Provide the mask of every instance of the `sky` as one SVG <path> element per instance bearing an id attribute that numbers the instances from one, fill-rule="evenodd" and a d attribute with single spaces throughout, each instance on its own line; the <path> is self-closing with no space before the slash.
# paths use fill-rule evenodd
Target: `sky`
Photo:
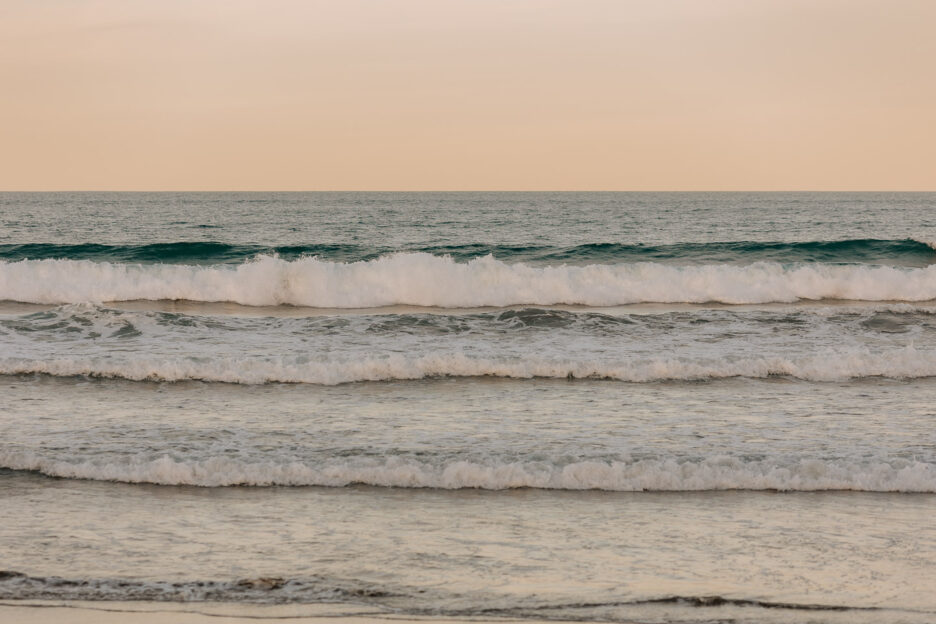
<path id="1" fill-rule="evenodd" d="M 0 190 L 936 190 L 936 1 L 927 0 L 0 0 Z"/>

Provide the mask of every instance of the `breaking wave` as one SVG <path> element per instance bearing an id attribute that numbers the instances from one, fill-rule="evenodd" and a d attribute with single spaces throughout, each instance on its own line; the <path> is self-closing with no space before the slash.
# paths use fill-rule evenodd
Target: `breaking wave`
<path id="1" fill-rule="evenodd" d="M 0 570 L 0 599 L 117 600 L 135 600 L 187 602 L 218 601 L 229 601 L 259 603 L 367 601 L 395 596 L 393 591 L 364 583 L 317 577 L 290 579 L 275 577 L 246 578 L 233 581 L 145 581 L 134 579 L 74 579 L 31 576 L 13 571 Z"/>
<path id="2" fill-rule="evenodd" d="M 497 490 L 523 488 L 566 490 L 657 491 L 762 490 L 797 491 L 844 490 L 884 492 L 936 492 L 936 464 L 908 460 L 864 461 L 805 459 L 789 462 L 770 459 L 750 461 L 724 455 L 696 461 L 659 460 L 617 461 L 580 461 L 564 464 L 547 461 L 482 462 L 472 461 L 428 462 L 396 457 L 379 460 L 371 458 L 343 458 L 315 464 L 300 462 L 253 462 L 218 456 L 201 460 L 174 459 L 168 456 L 150 460 L 132 458 L 120 460 L 71 462 L 46 458 L 24 451 L 0 451 L 0 465 L 7 469 L 37 472 L 51 477 L 135 483 L 212 487 L 235 486 L 317 486 L 340 487 L 358 484 L 387 487 L 451 489 L 482 489 Z"/>
<path id="3" fill-rule="evenodd" d="M 807 300 L 918 301 L 936 300 L 936 265 L 920 268 L 825 264 L 787 265 L 765 261 L 747 265 L 702 265 L 684 266 L 650 263 L 538 266 L 506 263 L 487 255 L 461 264 L 448 256 L 436 256 L 425 253 L 398 253 L 367 261 L 343 263 L 306 257 L 290 261 L 274 256 L 262 256 L 237 265 L 125 264 L 84 260 L 28 260 L 0 263 L 0 300 L 50 304 L 139 300 L 186 300 L 206 302 L 228 302 L 256 306 L 292 305 L 325 308 L 366 308 L 397 305 L 440 307 L 471 307 L 556 304 L 610 306 L 645 302 L 750 304 Z"/>
<path id="4" fill-rule="evenodd" d="M 737 377 L 761 378 L 773 376 L 784 376 L 810 381 L 837 381 L 874 376 L 902 379 L 936 376 L 936 351 L 917 349 L 911 346 L 877 353 L 863 348 L 828 352 L 809 356 L 726 357 L 721 359 L 660 358 L 636 358 L 631 361 L 596 362 L 539 358 L 489 358 L 468 356 L 461 352 L 428 354 L 420 356 L 391 355 L 380 357 L 340 360 L 310 360 L 306 357 L 227 357 L 207 358 L 185 357 L 163 358 L 61 357 L 44 360 L 21 358 L 0 358 L 0 375 L 45 374 L 56 376 L 85 376 L 134 380 L 173 381 L 194 380 L 240 384 L 299 383 L 328 385 L 368 381 L 411 380 L 438 377 L 471 377 L 601 379 L 635 382 L 675 380 L 710 380 Z"/>

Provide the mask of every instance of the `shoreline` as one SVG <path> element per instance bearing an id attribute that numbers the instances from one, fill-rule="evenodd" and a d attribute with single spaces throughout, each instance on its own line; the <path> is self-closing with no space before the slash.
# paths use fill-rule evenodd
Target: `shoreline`
<path id="1" fill-rule="evenodd" d="M 448 618 L 433 616 L 415 616 L 399 615 L 366 605 L 332 604 L 325 603 L 261 605 L 248 603 L 222 602 L 99 601 L 20 600 L 0 600 L 0 621 L 21 624 L 120 624 L 131 622 L 136 624 L 244 624 L 265 620 L 324 624 L 338 620 L 347 624 L 374 624 L 386 622 L 443 622 L 448 623 L 490 621 L 495 622 L 518 621 L 508 618 Z"/>
<path id="2" fill-rule="evenodd" d="M 5 599 L 0 602 L 0 621 L 21 624 L 253 624 L 266 621 L 305 624 L 465 624 L 473 623 L 574 624 L 606 622 L 655 622 L 661 624 L 696 624 L 727 620 L 736 624 L 928 624 L 935 613 L 926 610 L 873 607 L 843 607 L 812 605 L 791 608 L 725 603 L 716 601 L 706 604 L 679 603 L 636 603 L 628 613 L 591 613 L 580 618 L 563 618 L 477 615 L 420 615 L 397 613 L 368 605 L 316 603 L 262 604 L 230 602 L 90 601 Z"/>

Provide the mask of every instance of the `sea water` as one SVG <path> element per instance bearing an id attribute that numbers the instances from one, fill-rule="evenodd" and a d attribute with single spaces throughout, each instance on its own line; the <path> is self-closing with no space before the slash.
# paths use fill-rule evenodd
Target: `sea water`
<path id="1" fill-rule="evenodd" d="M 0 204 L 0 598 L 357 604 L 378 613 L 623 621 L 928 622 L 936 615 L 936 194 L 346 193 L 6 194 Z"/>

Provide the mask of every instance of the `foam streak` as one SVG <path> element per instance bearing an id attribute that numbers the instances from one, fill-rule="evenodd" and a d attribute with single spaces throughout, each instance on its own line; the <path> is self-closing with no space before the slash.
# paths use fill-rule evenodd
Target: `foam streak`
<path id="1" fill-rule="evenodd" d="M 534 378 L 585 378 L 638 382 L 669 380 L 704 380 L 737 377 L 761 378 L 772 376 L 787 376 L 809 381 L 828 382 L 875 376 L 903 379 L 936 376 L 936 352 L 919 350 L 909 346 L 886 352 L 873 352 L 866 349 L 843 350 L 805 357 L 744 357 L 717 359 L 643 358 L 631 361 L 599 362 L 528 358 L 476 358 L 459 352 L 430 354 L 412 357 L 400 355 L 357 359 L 305 361 L 287 358 L 218 358 L 212 359 L 176 358 L 147 358 L 121 359 L 105 357 L 82 357 L 36 360 L 21 358 L 0 358 L 0 374 L 46 374 L 56 376 L 88 376 L 134 380 L 173 381 L 195 380 L 241 384 L 298 383 L 329 385 L 352 382 L 420 379 L 434 377 L 475 377 L 486 376 L 525 379 Z"/>
<path id="2" fill-rule="evenodd" d="M 455 461 L 439 465 L 393 457 L 383 461 L 346 459 L 312 465 L 299 462 L 273 462 L 251 463 L 220 457 L 198 460 L 177 460 L 167 456 L 148 461 L 133 460 L 105 463 L 90 461 L 73 463 L 43 458 L 27 452 L 0 452 L 0 465 L 8 469 L 33 471 L 56 477 L 169 485 L 191 485 L 209 487 L 241 485 L 260 486 L 321 486 L 340 487 L 356 484 L 392 487 L 450 489 L 472 488 L 497 490 L 519 488 L 574 490 L 647 491 L 770 490 L 808 491 L 829 490 L 936 492 L 936 466 L 924 462 L 900 460 L 859 462 L 810 459 L 786 463 L 772 460 L 746 461 L 726 456 L 715 457 L 699 461 L 645 460 L 630 462 L 581 461 L 562 465 L 542 461 L 481 464 L 469 461 Z"/>

